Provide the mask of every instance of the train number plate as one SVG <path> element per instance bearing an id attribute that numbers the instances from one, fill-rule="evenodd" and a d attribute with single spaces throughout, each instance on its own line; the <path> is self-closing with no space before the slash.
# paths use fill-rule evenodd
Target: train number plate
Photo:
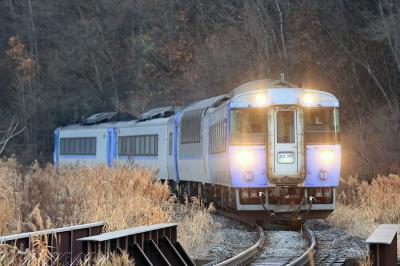
<path id="1" fill-rule="evenodd" d="M 283 164 L 290 164 L 294 163 L 295 159 L 295 157 L 294 152 L 278 152 L 278 163 Z"/>

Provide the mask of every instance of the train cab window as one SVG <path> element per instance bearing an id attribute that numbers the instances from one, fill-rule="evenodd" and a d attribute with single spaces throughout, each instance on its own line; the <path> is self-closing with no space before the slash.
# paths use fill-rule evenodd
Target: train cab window
<path id="1" fill-rule="evenodd" d="M 230 117 L 230 144 L 235 145 L 254 145 L 265 144 L 266 139 L 267 125 L 266 109 L 232 109 Z"/>
<path id="2" fill-rule="evenodd" d="M 338 108 L 304 108 L 305 130 L 305 142 L 308 144 L 335 144 L 339 142 L 339 133 L 340 129 L 339 124 Z"/>
<path id="3" fill-rule="evenodd" d="M 295 112 L 293 111 L 278 111 L 277 114 L 277 143 L 295 143 L 295 123 L 294 116 Z"/>

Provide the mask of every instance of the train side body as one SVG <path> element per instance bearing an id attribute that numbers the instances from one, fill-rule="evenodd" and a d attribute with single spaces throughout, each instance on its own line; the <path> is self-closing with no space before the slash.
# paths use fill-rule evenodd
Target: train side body
<path id="1" fill-rule="evenodd" d="M 54 155 L 54 163 L 57 165 L 89 165 L 105 163 L 106 164 L 110 160 L 114 149 L 113 141 L 115 140 L 114 129 L 115 123 L 105 123 L 103 124 L 90 126 L 72 125 L 56 129 L 54 133 L 55 144 Z"/>
<path id="2" fill-rule="evenodd" d="M 160 177 L 168 177 L 168 171 L 167 167 L 168 163 L 168 140 L 168 136 L 167 132 L 168 128 L 168 118 L 157 119 L 139 122 L 135 121 L 117 123 L 116 128 L 117 132 L 116 153 L 115 161 L 121 163 L 129 163 L 138 165 L 152 170 Z M 125 140 L 127 148 L 126 151 L 123 150 L 124 142 Z"/>

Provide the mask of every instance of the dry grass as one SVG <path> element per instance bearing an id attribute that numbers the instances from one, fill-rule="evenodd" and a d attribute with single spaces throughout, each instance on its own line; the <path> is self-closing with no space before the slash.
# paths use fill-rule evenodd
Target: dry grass
<path id="1" fill-rule="evenodd" d="M 86 260 L 80 262 L 79 266 L 90 266 L 94 265 L 99 266 L 116 266 L 114 265 L 123 266 L 135 265 L 134 261 L 128 257 L 130 256 L 125 252 L 121 254 L 112 253 L 108 254 L 98 254 L 93 258 L 89 257 L 85 259 Z"/>
<path id="2" fill-rule="evenodd" d="M 17 169 L 18 167 L 15 160 L 10 160 L 5 162 L 0 162 L 0 235 L 8 233 L 18 232 L 21 231 L 22 225 L 21 223 L 22 219 L 21 207 L 22 201 L 22 190 L 21 192 L 22 182 L 20 177 L 17 173 Z"/>
<path id="3" fill-rule="evenodd" d="M 38 230 L 32 224 L 20 222 L 26 221 L 31 211 L 37 206 L 46 217 L 43 223 L 51 221 L 56 226 L 87 223 L 97 221 L 107 221 L 107 230 L 115 230 L 140 225 L 145 225 L 173 221 L 173 210 L 171 204 L 167 201 L 170 196 L 170 192 L 168 186 L 156 181 L 153 172 L 130 165 L 118 165 L 112 168 L 105 166 L 86 167 L 82 169 L 75 169 L 71 167 L 65 167 L 55 168 L 50 165 L 43 169 L 35 165 L 30 168 L 22 175 L 16 165 L 11 165 L 11 161 L 0 163 L 0 198 L 5 199 L 0 202 L 0 230 L 1 234 L 16 232 L 23 230 Z M 36 214 L 33 218 L 39 218 Z"/>
<path id="4" fill-rule="evenodd" d="M 338 190 L 337 197 L 337 205 L 336 209 L 328 219 L 332 223 L 337 226 L 345 229 L 353 234 L 368 237 L 379 224 L 386 223 L 400 223 L 400 177 L 396 175 L 390 175 L 386 177 L 380 176 L 373 179 L 371 183 L 359 180 L 356 176 L 341 180 L 341 184 Z M 398 252 L 400 255 L 400 241 L 398 241 Z"/>
<path id="5" fill-rule="evenodd" d="M 207 209 L 202 203 L 200 199 L 196 197 L 192 197 L 190 203 L 188 197 L 185 197 L 184 204 L 178 205 L 176 219 L 179 224 L 178 229 L 179 242 L 184 246 L 186 251 L 193 257 L 198 257 L 212 244 L 222 240 L 215 234 L 219 227 L 219 223 L 215 223 L 210 213 L 215 211 L 213 204 L 210 204 Z"/>
<path id="6" fill-rule="evenodd" d="M 45 228 L 102 221 L 107 221 L 106 231 L 116 230 L 136 226 L 153 224 L 165 222 L 179 222 L 179 240 L 190 255 L 195 256 L 199 250 L 213 240 L 213 221 L 210 215 L 212 208 L 205 209 L 196 198 L 182 206 L 175 204 L 168 186 L 155 180 L 154 172 L 131 165 L 117 165 L 111 168 L 104 166 L 97 166 L 80 168 L 66 167 L 56 168 L 50 165 L 43 169 L 36 164 L 29 168 L 23 170 L 14 160 L 0 161 L 0 235 L 29 231 L 41 230 Z M 0 254 L 0 263 L 9 260 L 16 260 L 16 253 L 20 263 L 22 258 L 24 263 L 31 265 L 36 265 L 35 258 L 50 259 L 43 253 L 47 248 L 35 249 L 29 253 L 23 253 L 29 251 L 19 251 L 11 247 L 5 247 Z M 118 259 L 125 262 L 117 265 L 130 265 L 122 257 L 118 258 L 115 254 L 110 254 L 98 258 L 98 265 L 115 265 Z"/>
<path id="7" fill-rule="evenodd" d="M 15 246 L 4 244 L 0 244 L 0 265 L 33 265 L 31 266 L 48 265 L 51 261 L 56 263 L 59 257 L 53 257 L 48 246 L 47 247 L 48 240 L 47 236 L 34 236 L 32 240 L 32 249 L 20 250 Z M 33 210 L 29 215 L 27 224 L 33 229 L 42 230 L 50 228 L 51 224 L 48 218 L 43 219 L 40 211 L 37 206 Z"/>

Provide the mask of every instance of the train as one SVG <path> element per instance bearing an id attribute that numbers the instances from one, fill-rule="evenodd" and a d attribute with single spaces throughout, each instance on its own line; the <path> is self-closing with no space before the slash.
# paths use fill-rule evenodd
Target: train
<path id="1" fill-rule="evenodd" d="M 281 80 L 264 79 L 248 82 L 225 94 L 194 102 L 186 106 L 171 106 L 155 108 L 135 117 L 122 119 L 116 112 L 94 114 L 79 123 L 57 127 L 54 132 L 54 165 L 72 165 L 104 164 L 112 166 L 117 163 L 133 163 L 139 166 L 155 170 L 159 180 L 169 183 L 174 192 L 180 195 L 197 196 L 206 202 L 213 202 L 220 208 L 257 221 L 264 220 L 286 220 L 318 218 L 325 218 L 336 208 L 336 190 L 340 178 L 341 156 L 339 117 L 339 100 L 332 94 L 321 90 L 304 88 Z"/>

